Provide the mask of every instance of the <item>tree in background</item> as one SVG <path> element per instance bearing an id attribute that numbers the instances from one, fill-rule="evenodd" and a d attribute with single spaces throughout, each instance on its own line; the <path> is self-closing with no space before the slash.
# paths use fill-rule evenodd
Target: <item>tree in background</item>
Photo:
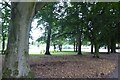
<path id="1" fill-rule="evenodd" d="M 40 12 L 38 12 L 37 16 L 36 14 L 36 19 L 37 17 L 40 18 L 38 22 L 38 24 L 42 24 L 40 23 L 45 24 L 46 30 L 47 28 L 47 33 L 46 46 L 46 50 L 45 55 L 50 55 L 50 50 L 49 52 L 50 47 L 50 43 L 51 33 L 52 26 L 54 26 L 54 18 L 53 13 L 54 3 L 48 3 L 50 4 L 46 4 L 46 6 L 44 6 Z"/>
<path id="2" fill-rule="evenodd" d="M 2 29 L 1 33 L 2 35 L 1 34 L 2 38 L 2 54 L 4 54 L 5 49 L 6 45 L 6 41 L 8 37 L 8 29 L 10 21 L 10 7 L 8 3 L 7 2 L 3 2 L 1 9 L 1 13 L 2 15 L 1 20 L 2 18 L 1 22 L 2 26 L 1 24 L 1 31 Z"/>

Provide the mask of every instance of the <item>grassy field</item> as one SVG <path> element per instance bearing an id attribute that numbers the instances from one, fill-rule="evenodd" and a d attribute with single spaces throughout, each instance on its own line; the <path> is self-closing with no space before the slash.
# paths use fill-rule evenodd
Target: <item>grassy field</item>
<path id="1" fill-rule="evenodd" d="M 71 55 L 77 55 L 77 52 L 71 51 L 60 51 L 62 52 L 58 51 L 50 51 L 51 55 L 56 56 Z M 35 56 L 33 55 L 38 56 L 44 56 L 45 54 L 44 55 L 45 51 L 44 53 L 30 53 L 30 55 L 32 55 Z M 90 53 L 86 52 L 82 52 L 83 55 L 88 55 Z"/>

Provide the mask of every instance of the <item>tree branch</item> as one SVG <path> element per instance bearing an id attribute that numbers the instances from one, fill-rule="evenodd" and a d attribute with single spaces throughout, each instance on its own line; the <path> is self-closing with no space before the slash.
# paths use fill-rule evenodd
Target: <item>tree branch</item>
<path id="1" fill-rule="evenodd" d="M 11 5 L 7 3 L 9 2 L 7 2 L 4 0 L 2 0 L 6 3 L 1 2 L 0 4 L 7 6 L 10 8 L 11 8 Z"/>
<path id="2" fill-rule="evenodd" d="M 40 11 L 42 7 L 47 3 L 45 2 L 37 2 L 36 5 L 35 13 L 38 11 Z"/>

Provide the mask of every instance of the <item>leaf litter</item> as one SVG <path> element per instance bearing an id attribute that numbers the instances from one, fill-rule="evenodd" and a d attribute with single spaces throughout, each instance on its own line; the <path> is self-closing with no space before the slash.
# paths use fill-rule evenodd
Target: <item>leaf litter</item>
<path id="1" fill-rule="evenodd" d="M 95 58 L 92 57 L 92 55 L 82 56 L 77 55 L 61 56 L 39 56 L 36 58 L 30 58 L 30 63 L 31 69 L 35 75 L 35 77 L 46 78 L 107 78 L 110 73 L 112 73 L 117 66 L 119 64 L 117 64 L 118 59 L 117 54 L 101 54 L 99 59 Z"/>

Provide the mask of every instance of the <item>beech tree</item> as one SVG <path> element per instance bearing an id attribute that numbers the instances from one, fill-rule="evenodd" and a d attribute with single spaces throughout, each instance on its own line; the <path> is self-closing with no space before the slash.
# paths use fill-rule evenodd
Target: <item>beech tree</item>
<path id="1" fill-rule="evenodd" d="M 32 77 L 30 76 L 31 72 L 30 67 L 28 62 L 29 56 L 28 52 L 29 46 L 29 33 L 32 20 L 35 14 L 44 4 L 44 3 L 28 2 L 11 2 L 11 10 L 10 23 L 9 30 L 8 41 L 7 48 L 5 54 L 5 62 L 3 72 L 3 78 L 7 78 L 12 77 L 16 78 L 25 77 Z"/>

